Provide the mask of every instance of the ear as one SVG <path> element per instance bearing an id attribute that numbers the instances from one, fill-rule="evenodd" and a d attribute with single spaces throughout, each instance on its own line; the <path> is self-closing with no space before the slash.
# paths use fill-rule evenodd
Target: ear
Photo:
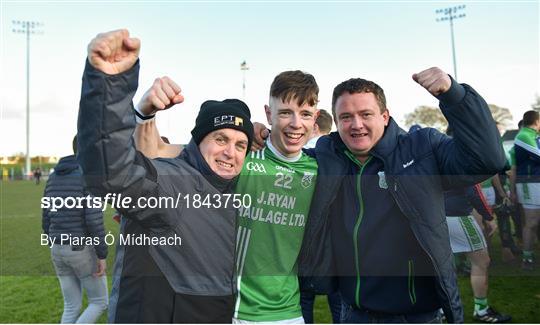
<path id="1" fill-rule="evenodd" d="M 264 105 L 265 112 L 268 124 L 271 125 L 272 125 L 272 116 L 271 109 L 268 105 Z"/>
<path id="2" fill-rule="evenodd" d="M 384 126 L 388 126 L 390 116 L 389 111 L 387 108 L 383 114 L 382 113 L 384 121 Z"/>

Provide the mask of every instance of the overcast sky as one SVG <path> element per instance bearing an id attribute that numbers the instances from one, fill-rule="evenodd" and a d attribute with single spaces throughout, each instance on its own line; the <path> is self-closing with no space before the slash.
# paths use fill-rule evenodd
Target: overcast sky
<path id="1" fill-rule="evenodd" d="M 158 121 L 161 133 L 176 143 L 187 143 L 200 104 L 207 99 L 242 98 L 242 74 L 239 66 L 245 59 L 250 69 L 246 74 L 246 100 L 256 121 L 264 121 L 263 106 L 267 103 L 269 86 L 275 75 L 284 70 L 298 69 L 313 73 L 320 86 L 320 108 L 330 108 L 332 88 L 340 82 L 352 77 L 361 77 L 375 81 L 385 90 L 391 114 L 401 123 L 404 115 L 420 105 L 437 105 L 436 100 L 411 80 L 411 74 L 436 65 L 453 75 L 450 29 L 448 22 L 436 22 L 436 9 L 466 4 L 465 17 L 454 22 L 458 79 L 473 86 L 490 103 L 509 108 L 517 122 L 540 92 L 539 41 L 539 1 L 462 1 L 458 2 L 414 1 L 325 1 L 312 2 L 168 1 L 85 2 L 51 1 L 43 2 L 1 1 L 1 58 L 0 67 L 1 97 L 0 156 L 25 151 L 26 70 L 26 39 L 24 35 L 13 33 L 13 20 L 29 20 L 43 22 L 42 33 L 31 37 L 30 54 L 31 155 L 70 155 L 71 139 L 75 133 L 82 74 L 88 42 L 98 33 L 125 27 L 142 42 L 139 98 L 157 76 L 167 75 L 182 86 L 186 102 L 161 115 Z"/>

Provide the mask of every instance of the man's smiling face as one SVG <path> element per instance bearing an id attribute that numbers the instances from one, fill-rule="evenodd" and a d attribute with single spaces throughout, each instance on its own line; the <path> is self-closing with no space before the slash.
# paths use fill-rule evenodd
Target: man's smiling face
<path id="1" fill-rule="evenodd" d="M 265 110 L 268 123 L 272 126 L 271 139 L 272 143 L 277 150 L 286 157 L 291 157 L 295 156 L 301 152 L 302 148 L 308 140 L 313 130 L 318 113 L 316 106 L 311 106 L 306 103 L 300 106 L 294 97 L 285 104 L 280 98 L 270 97 L 270 106 L 265 106 Z"/>
<path id="2" fill-rule="evenodd" d="M 388 109 L 382 112 L 374 95 L 368 92 L 352 93 L 345 92 L 337 98 L 335 105 L 335 118 L 339 134 L 341 138 L 350 151 L 361 161 L 365 161 L 369 155 L 370 150 L 374 147 L 383 136 L 385 128 L 388 125 L 389 117 Z"/>

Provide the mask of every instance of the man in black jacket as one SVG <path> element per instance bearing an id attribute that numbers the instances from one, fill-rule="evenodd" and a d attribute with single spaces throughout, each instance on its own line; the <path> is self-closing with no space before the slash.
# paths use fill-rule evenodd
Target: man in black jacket
<path id="1" fill-rule="evenodd" d="M 439 68 L 431 68 L 414 75 L 413 79 L 440 100 L 443 113 L 456 132 L 453 139 L 429 128 L 409 134 L 402 130 L 389 115 L 383 90 L 375 83 L 360 78 L 347 80 L 334 89 L 332 107 L 339 134 L 334 133 L 319 140 L 315 149 L 319 166 L 319 177 L 307 224 L 299 267 L 300 275 L 307 276 L 337 275 L 338 287 L 343 299 L 342 322 L 364 323 L 377 322 L 415 322 L 428 323 L 438 320 L 437 309 L 442 306 L 449 322 L 463 322 L 463 310 L 459 296 L 445 219 L 443 194 L 444 190 L 477 183 L 502 169 L 505 163 L 504 153 L 498 139 L 498 133 L 486 103 L 470 86 L 458 84 Z M 317 278 L 304 282 L 302 286 L 317 290 L 327 283 Z"/>
<path id="2" fill-rule="evenodd" d="M 107 247 L 104 241 L 105 232 L 103 222 L 103 212 L 97 208 L 53 208 L 49 207 L 43 209 L 42 220 L 43 231 L 51 244 L 51 256 L 61 287 L 64 300 L 64 310 L 61 321 L 63 323 L 95 323 L 99 317 L 107 308 L 108 303 L 107 282 L 105 274 L 107 251 Z M 47 182 L 44 194 L 44 198 L 51 200 L 52 198 L 73 199 L 87 197 L 88 193 L 84 188 L 81 170 L 74 154 L 61 158 L 54 171 L 50 176 Z M 88 306 L 82 314 L 80 314 L 82 303 L 82 292 L 85 288 L 88 299 Z M 76 154 L 76 136 L 73 140 L 73 150 Z M 95 245 L 88 245 L 89 240 Z"/>

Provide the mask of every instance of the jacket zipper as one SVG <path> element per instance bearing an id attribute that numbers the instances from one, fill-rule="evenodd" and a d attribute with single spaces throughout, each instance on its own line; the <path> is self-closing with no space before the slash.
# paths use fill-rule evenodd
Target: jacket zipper
<path id="1" fill-rule="evenodd" d="M 409 272 L 408 283 L 408 287 L 410 300 L 413 305 L 416 304 L 415 284 L 414 283 L 414 264 L 412 260 L 409 260 L 408 263 Z"/>
<path id="2" fill-rule="evenodd" d="M 357 184 L 357 190 L 360 206 L 358 217 L 357 221 L 354 228 L 353 238 L 353 242 L 355 254 L 355 265 L 357 276 L 357 280 L 355 292 L 355 301 L 358 308 L 360 308 L 360 277 L 359 260 L 358 253 L 359 255 L 358 242 L 358 235 L 359 227 L 363 218 L 364 212 L 364 206 L 362 197 L 361 186 L 361 177 L 364 169 L 371 159 L 370 156 L 362 165 L 354 156 L 350 155 L 349 156 L 360 168 L 360 169 L 357 175 L 358 179 Z"/>

